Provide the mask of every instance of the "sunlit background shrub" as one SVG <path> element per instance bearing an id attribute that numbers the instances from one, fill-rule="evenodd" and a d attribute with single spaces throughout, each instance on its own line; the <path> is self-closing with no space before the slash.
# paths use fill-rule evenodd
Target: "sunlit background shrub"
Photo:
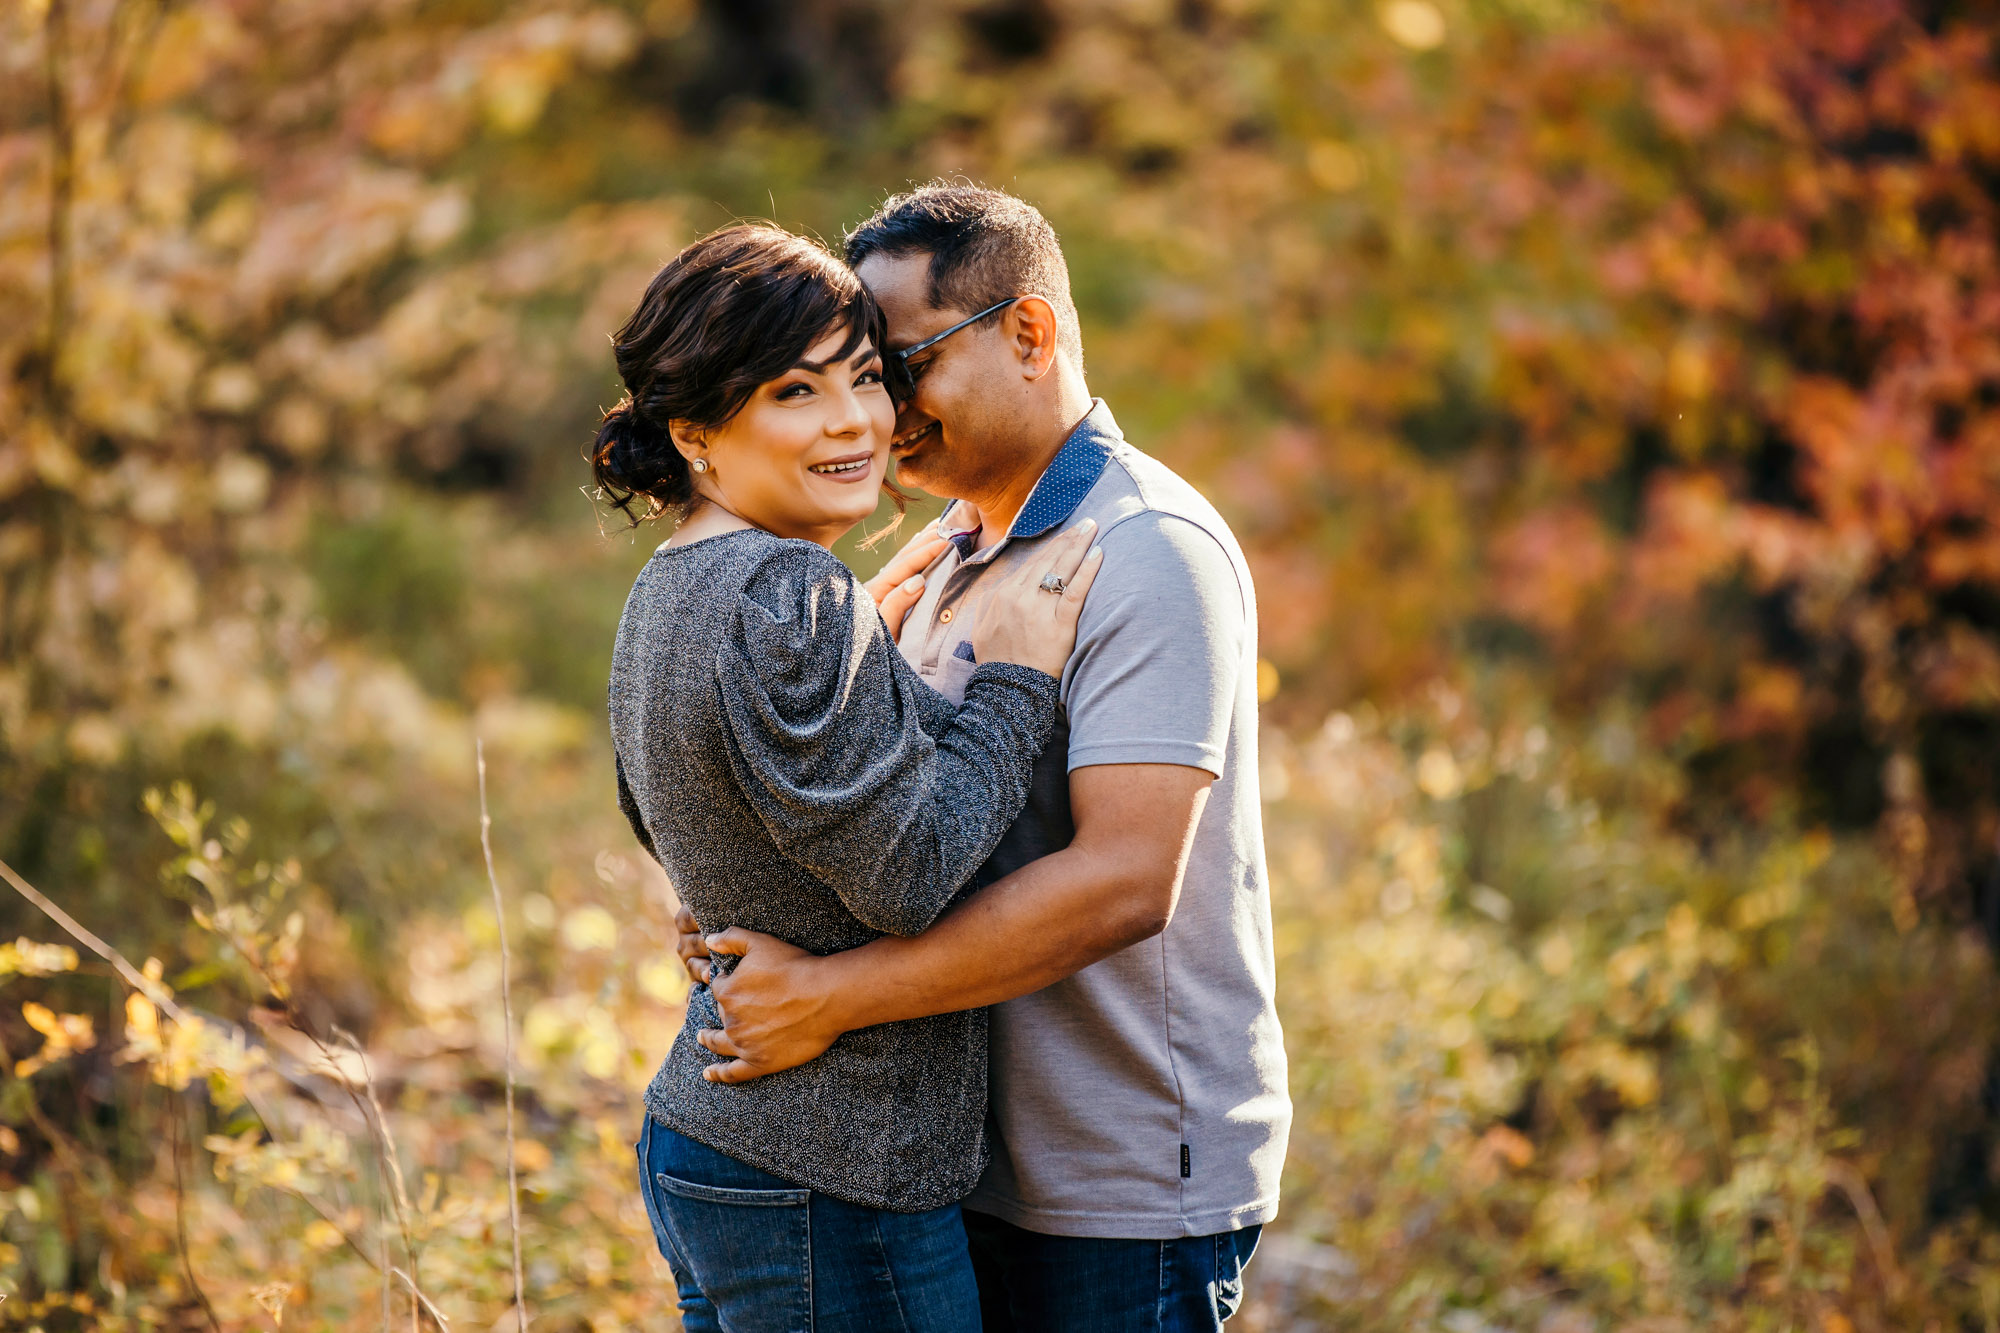
<path id="1" fill-rule="evenodd" d="M 500 934 L 480 848 L 479 743 L 512 968 L 526 1305 L 538 1328 L 672 1327 L 667 1285 L 632 1184 L 639 1092 L 679 1019 L 668 889 L 612 808 L 602 698 L 612 627 L 631 575 L 659 535 L 600 531 L 579 453 L 597 409 L 617 396 L 605 340 L 657 263 L 702 230 L 751 213 L 833 238 L 892 187 L 958 171 L 1034 198 L 1066 239 L 1093 380 L 1134 440 L 1195 479 L 1242 535 L 1260 585 L 1267 811 L 1297 1121 L 1281 1217 L 1253 1266 L 1252 1329 L 2000 1329 L 1994 938 L 2000 937 L 2000 263 L 2000 100 L 1993 14 L 1969 3 L 1502 0 L 804 0 L 787 5 L 691 0 L 7 0 L 0 12 L 0 860 L 130 963 L 126 977 L 23 898 L 8 900 L 0 962 L 0 1324 L 35 1328 L 512 1326 Z"/>

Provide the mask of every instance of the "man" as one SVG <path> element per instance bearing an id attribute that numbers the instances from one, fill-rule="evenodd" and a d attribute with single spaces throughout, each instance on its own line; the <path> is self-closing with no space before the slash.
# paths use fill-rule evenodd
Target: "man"
<path id="1" fill-rule="evenodd" d="M 1049 535 L 1093 519 L 1105 555 L 1061 683 L 1067 717 L 1038 764 L 1031 802 L 974 883 L 983 886 L 916 939 L 888 938 L 824 959 L 744 930 L 709 937 L 709 950 L 743 955 L 731 975 L 713 980 L 729 1029 L 701 1034 L 704 1046 L 727 1057 L 709 1076 L 731 1082 L 803 1063 L 846 1031 L 892 1020 L 990 1005 L 992 1166 L 964 1209 L 988 1329 L 1215 1329 L 1235 1310 L 1260 1226 L 1274 1216 L 1290 1115 L 1279 1027 L 1257 777 L 1255 599 L 1248 568 L 1224 521 L 1190 485 L 1124 441 L 1107 405 L 1089 395 L 1065 261 L 1053 231 L 1035 208 L 999 191 L 935 184 L 892 199 L 847 238 L 847 258 L 884 307 L 899 414 L 894 448 L 901 480 L 959 500 L 941 519 L 942 545 L 899 636 L 906 659 L 934 686 L 957 699 L 974 664 L 968 638 L 981 580 L 1039 560 Z M 699 936 L 683 935 L 691 971 L 706 980 Z"/>

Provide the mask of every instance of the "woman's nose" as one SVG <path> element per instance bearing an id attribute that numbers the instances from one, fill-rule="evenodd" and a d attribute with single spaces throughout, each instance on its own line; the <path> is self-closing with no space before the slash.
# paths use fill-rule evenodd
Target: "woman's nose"
<path id="1" fill-rule="evenodd" d="M 865 404 L 851 388 L 839 394 L 836 401 L 836 410 L 831 414 L 827 427 L 827 433 L 836 436 L 855 436 L 866 432 L 873 422 Z"/>

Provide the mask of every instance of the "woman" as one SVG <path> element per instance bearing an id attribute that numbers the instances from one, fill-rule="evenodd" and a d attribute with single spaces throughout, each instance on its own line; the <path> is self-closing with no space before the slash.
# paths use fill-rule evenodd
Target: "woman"
<path id="1" fill-rule="evenodd" d="M 635 520 L 664 514 L 680 521 L 637 578 L 619 627 L 608 696 L 622 808 L 705 931 L 745 925 L 825 954 L 889 933 L 918 933 L 948 905 L 1024 805 L 1032 762 L 1056 718 L 1058 677 L 1099 558 L 1086 533 L 1051 543 L 1049 565 L 999 588 L 977 614 L 976 669 L 959 708 L 918 681 L 900 657 L 871 598 L 827 548 L 873 511 L 885 478 L 895 412 L 881 375 L 882 316 L 854 275 L 814 243 L 766 226 L 734 226 L 688 246 L 657 275 L 614 343 L 628 397 L 605 416 L 593 456 L 601 492 Z M 694 988 L 685 1026 L 648 1090 L 639 1152 L 642 1189 L 689 1330 L 977 1329 L 977 1298 L 957 1206 L 984 1167 L 985 1029 L 983 1013 L 953 1014 L 851 1032 L 809 1065 L 738 1086 L 703 1078 L 714 1057 L 693 1034 L 721 1024 L 709 989 Z"/>

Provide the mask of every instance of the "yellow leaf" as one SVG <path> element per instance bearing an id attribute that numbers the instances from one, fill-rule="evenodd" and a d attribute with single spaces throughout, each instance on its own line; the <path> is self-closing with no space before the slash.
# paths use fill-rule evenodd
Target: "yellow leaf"
<path id="1" fill-rule="evenodd" d="M 562 933 L 565 942 L 570 948 L 578 950 L 609 950 L 616 945 L 618 934 L 617 922 L 608 910 L 600 906 L 589 905 L 570 911 L 563 920 Z"/>
<path id="2" fill-rule="evenodd" d="M 688 976 L 676 957 L 661 957 L 648 962 L 639 969 L 638 982 L 640 989 L 648 996 L 663 1003 L 677 1003 L 685 998 L 689 985 Z"/>
<path id="3" fill-rule="evenodd" d="M 539 119 L 555 77 L 559 74 L 558 62 L 549 59 L 545 53 L 521 53 L 496 61 L 487 71 L 483 81 L 484 107 L 489 124 L 502 133 L 513 134 L 526 130 Z"/>
<path id="4" fill-rule="evenodd" d="M 1440 747 L 1432 747 L 1422 756 L 1417 767 L 1417 785 L 1426 795 L 1438 800 L 1448 799 L 1458 794 L 1463 782 L 1461 771 L 1450 752 Z"/>
<path id="5" fill-rule="evenodd" d="M 1334 140 L 1322 140 L 1312 143 L 1307 150 L 1306 163 L 1308 174 L 1322 189 L 1335 193 L 1345 192 L 1359 186 L 1365 175 L 1365 163 L 1360 154 L 1350 145 Z"/>
<path id="6" fill-rule="evenodd" d="M 1546 938 L 1536 951 L 1536 958 L 1543 970 L 1552 977 L 1559 977 L 1566 974 L 1572 966 L 1575 958 L 1574 947 L 1565 935 L 1558 933 Z"/>
<path id="7" fill-rule="evenodd" d="M 0 977 L 17 973 L 32 976 L 43 976 L 75 970 L 79 959 L 74 950 L 65 945 L 45 944 L 20 937 L 11 944 L 0 944 Z"/>
<path id="8" fill-rule="evenodd" d="M 77 1051 L 95 1046 L 94 1022 L 89 1015 L 61 1014 L 31 1000 L 22 1005 L 21 1013 L 31 1027 L 44 1035 L 45 1041 L 40 1051 L 14 1065 L 15 1077 L 25 1078 Z"/>
<path id="9" fill-rule="evenodd" d="M 126 1016 L 128 1029 L 136 1039 L 158 1040 L 158 1010 L 144 995 L 134 992 L 128 995 L 126 1002 Z"/>
<path id="10" fill-rule="evenodd" d="M 1280 687 L 1280 676 L 1277 667 L 1267 659 L 1260 658 L 1257 665 L 1257 694 L 1260 702 L 1268 702 L 1274 698 Z"/>
<path id="11" fill-rule="evenodd" d="M 1385 31 L 1398 43 L 1413 50 L 1432 50 L 1443 43 L 1446 32 L 1445 18 L 1439 8 L 1428 0 L 1394 0 L 1380 11 L 1380 20 Z"/>

